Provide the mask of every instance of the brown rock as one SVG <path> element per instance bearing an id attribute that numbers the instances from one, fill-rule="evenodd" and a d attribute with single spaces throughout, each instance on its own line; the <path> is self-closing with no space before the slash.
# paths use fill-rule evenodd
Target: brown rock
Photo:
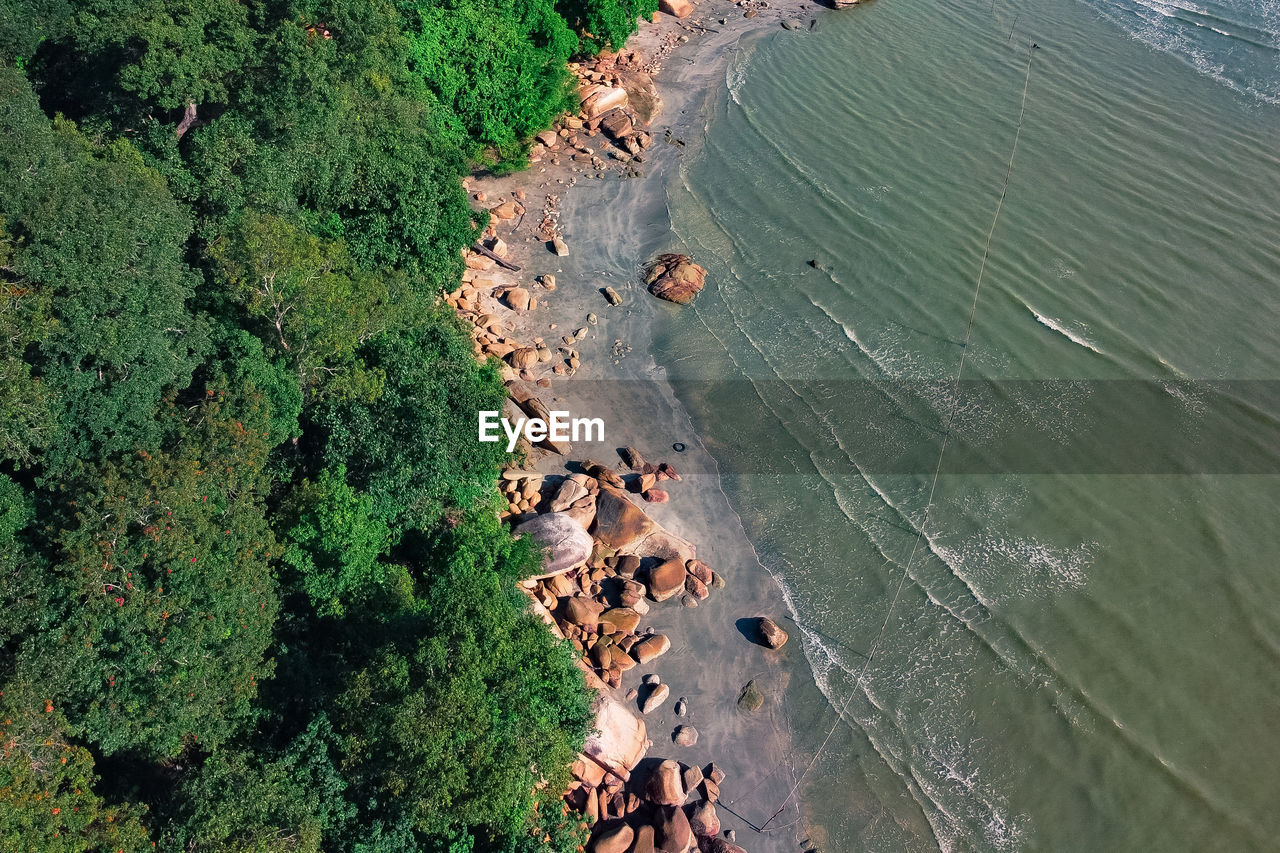
<path id="1" fill-rule="evenodd" d="M 655 834 L 652 826 L 646 824 L 639 827 L 635 830 L 635 837 L 631 853 L 655 853 Z"/>
<path id="2" fill-rule="evenodd" d="M 511 201 L 507 201 L 491 209 L 491 215 L 495 218 L 501 220 L 509 220 L 514 218 L 517 214 L 517 206 L 515 202 Z"/>
<path id="3" fill-rule="evenodd" d="M 688 853 L 693 846 L 695 839 L 690 823 L 682 808 L 677 805 L 668 805 L 660 808 L 655 823 L 655 837 L 658 849 L 666 853 Z"/>
<path id="4" fill-rule="evenodd" d="M 643 457 L 637 449 L 631 446 L 626 446 L 620 450 L 620 455 L 625 464 L 633 471 L 639 471 L 643 469 L 645 465 L 645 461 Z"/>
<path id="5" fill-rule="evenodd" d="M 654 524 L 643 511 L 629 500 L 624 493 L 608 487 L 602 487 L 597 498 L 596 514 L 593 532 L 594 536 L 609 547 L 615 550 L 623 549 L 652 532 Z"/>
<path id="6" fill-rule="evenodd" d="M 719 784 L 714 781 L 710 778 L 704 779 L 703 786 L 704 795 L 706 800 L 713 803 L 718 801 L 720 794 Z"/>
<path id="7" fill-rule="evenodd" d="M 548 130 L 537 134 L 536 139 L 549 149 L 553 149 L 558 146 L 560 139 L 558 135 L 553 130 Z"/>
<path id="8" fill-rule="evenodd" d="M 514 531 L 520 535 L 531 535 L 543 549 L 543 571 L 549 573 L 563 571 L 583 564 L 591 553 L 593 543 L 585 528 L 567 514 L 552 512 L 537 516 L 517 526 Z"/>
<path id="9" fill-rule="evenodd" d="M 693 726 L 685 725 L 679 725 L 673 732 L 672 739 L 675 744 L 684 747 L 692 747 L 697 743 L 698 737 L 698 732 Z"/>
<path id="10" fill-rule="evenodd" d="M 717 785 L 722 784 L 725 778 L 724 772 L 714 762 L 707 765 L 704 773 L 705 777 L 711 780 Z"/>
<path id="11" fill-rule="evenodd" d="M 683 480 L 682 478 L 678 473 L 675 468 L 666 462 L 664 462 L 659 464 L 658 471 L 667 478 L 678 482 Z"/>
<path id="12" fill-rule="evenodd" d="M 536 348 L 530 347 L 525 347 L 515 350 L 508 355 L 508 360 L 512 367 L 521 370 L 532 367 L 538 363 L 538 353 Z"/>
<path id="13" fill-rule="evenodd" d="M 687 575 L 685 581 L 685 588 L 688 593 L 700 601 L 706 600 L 709 595 L 709 591 L 707 585 L 698 578 L 692 575 Z"/>
<path id="14" fill-rule="evenodd" d="M 602 629 L 610 633 L 618 632 L 633 633 L 638 625 L 641 615 L 632 609 L 624 607 L 610 609 L 600 614 L 599 619 Z"/>
<path id="15" fill-rule="evenodd" d="M 721 825 L 714 804 L 704 801 L 694 806 L 689 817 L 689 822 L 694 835 L 705 837 L 713 837 L 718 836 L 721 830 Z"/>
<path id="16" fill-rule="evenodd" d="M 766 617 L 759 617 L 757 625 L 760 637 L 764 645 L 771 649 L 777 649 L 786 643 L 789 637 L 787 633 L 771 619 Z"/>
<path id="17" fill-rule="evenodd" d="M 637 665 L 634 659 L 629 655 L 625 649 L 616 644 L 609 647 L 609 652 L 611 659 L 611 668 L 615 668 L 623 672 L 629 671 Z"/>
<path id="18" fill-rule="evenodd" d="M 619 140 L 633 133 L 633 125 L 630 117 L 623 109 L 615 109 L 602 116 L 599 124 L 600 128 L 613 139 Z"/>
<path id="19" fill-rule="evenodd" d="M 711 583 L 713 572 L 709 566 L 701 560 L 697 559 L 691 559 L 686 564 L 686 570 L 694 577 L 706 584 Z"/>
<path id="20" fill-rule="evenodd" d="M 606 299 L 611 306 L 616 306 L 622 303 L 622 298 L 613 287 L 609 286 L 604 288 L 604 294 Z"/>
<path id="21" fill-rule="evenodd" d="M 619 558 L 617 566 L 618 574 L 624 577 L 633 577 L 640 567 L 641 563 L 640 557 L 633 555 L 624 555 Z"/>
<path id="22" fill-rule="evenodd" d="M 670 691 L 669 686 L 664 684 L 658 684 L 653 686 L 639 703 L 639 709 L 642 714 L 647 714 L 659 707 L 669 697 Z"/>
<path id="23" fill-rule="evenodd" d="M 509 307 L 518 312 L 523 312 L 529 309 L 530 305 L 530 294 L 524 287 L 513 287 L 505 293 L 505 300 Z"/>
<path id="24" fill-rule="evenodd" d="M 660 805 L 677 806 L 682 805 L 687 795 L 683 787 L 679 765 L 675 760 L 668 759 L 661 762 L 654 770 L 646 784 L 646 796 L 650 801 Z"/>
<path id="25" fill-rule="evenodd" d="M 685 790 L 690 792 L 696 790 L 699 785 L 703 782 L 704 777 L 701 769 L 695 765 L 684 770 L 683 775 L 683 781 Z"/>
<path id="26" fill-rule="evenodd" d="M 659 5 L 659 10 L 665 13 L 678 18 L 684 18 L 690 15 L 693 10 L 693 4 L 687 0 L 660 0 Z"/>
<path id="27" fill-rule="evenodd" d="M 665 634 L 654 634 L 638 642 L 630 651 L 640 664 L 645 664 L 664 654 L 670 647 L 670 640 Z"/>
<path id="28" fill-rule="evenodd" d="M 588 496 L 587 489 L 573 479 L 566 479 L 561 484 L 550 505 L 550 511 L 555 512 L 561 512 L 567 509 L 579 500 Z"/>
<path id="29" fill-rule="evenodd" d="M 591 844 L 591 850 L 595 853 L 627 853 L 632 843 L 634 835 L 633 829 L 625 823 L 618 823 L 598 832 Z"/>
<path id="30" fill-rule="evenodd" d="M 625 483 L 620 475 L 615 471 L 598 462 L 591 460 L 584 460 L 582 464 L 587 473 L 602 483 L 620 490 L 625 489 Z"/>
<path id="31" fill-rule="evenodd" d="M 688 304 L 705 284 L 706 269 L 692 262 L 688 255 L 676 254 L 663 254 L 651 263 L 646 274 L 646 281 L 652 294 L 662 299 L 680 304 Z"/>
<path id="32" fill-rule="evenodd" d="M 669 493 L 662 489 L 652 488 L 644 491 L 642 497 L 646 502 L 659 504 L 668 502 L 670 497 Z"/>
<path id="33" fill-rule="evenodd" d="M 561 257 L 569 255 L 569 248 L 567 244 L 562 238 L 557 236 L 550 241 L 551 245 L 550 248 L 556 255 Z"/>
<path id="34" fill-rule="evenodd" d="M 591 599 L 583 597 L 571 597 L 562 602 L 562 613 L 566 621 L 571 624 L 593 628 L 598 625 L 604 606 Z"/>
<path id="35" fill-rule="evenodd" d="M 650 570 L 648 576 L 649 595 L 657 602 L 665 601 L 683 590 L 687 574 L 682 560 L 668 560 Z"/>
<path id="36" fill-rule="evenodd" d="M 626 90 L 620 87 L 616 88 L 600 85 L 593 85 L 581 90 L 579 94 L 582 98 L 581 112 L 584 118 L 589 120 L 615 109 L 623 107 L 627 104 L 628 96 Z"/>

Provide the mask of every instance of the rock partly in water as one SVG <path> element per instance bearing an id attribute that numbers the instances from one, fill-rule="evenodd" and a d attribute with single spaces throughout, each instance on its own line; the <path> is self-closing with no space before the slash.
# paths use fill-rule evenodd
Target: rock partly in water
<path id="1" fill-rule="evenodd" d="M 647 268 L 645 279 L 651 293 L 660 298 L 680 304 L 688 304 L 705 285 L 706 269 L 692 262 L 690 256 L 672 253 L 658 256 Z"/>
<path id="2" fill-rule="evenodd" d="M 585 563 L 590 556 L 593 548 L 592 537 L 571 517 L 559 511 L 537 516 L 517 526 L 514 531 L 519 535 L 531 535 L 544 549 L 543 571 L 550 574 L 565 571 Z"/>

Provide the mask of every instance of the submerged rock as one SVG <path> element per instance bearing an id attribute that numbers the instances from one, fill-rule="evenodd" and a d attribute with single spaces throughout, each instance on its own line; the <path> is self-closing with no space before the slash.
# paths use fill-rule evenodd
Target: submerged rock
<path id="1" fill-rule="evenodd" d="M 645 279 L 651 293 L 659 298 L 679 304 L 688 304 L 705 285 L 706 270 L 686 255 L 672 253 L 658 256 L 647 268 Z"/>
<path id="2" fill-rule="evenodd" d="M 756 685 L 755 681 L 751 679 L 743 688 L 737 701 L 738 707 L 742 710 L 749 712 L 754 712 L 762 707 L 764 699 L 763 695 Z"/>

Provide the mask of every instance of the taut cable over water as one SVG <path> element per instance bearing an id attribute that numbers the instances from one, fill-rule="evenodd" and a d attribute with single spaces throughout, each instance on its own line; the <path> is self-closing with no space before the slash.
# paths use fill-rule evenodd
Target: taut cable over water
<path id="1" fill-rule="evenodd" d="M 994 236 L 1007 194 L 1024 120 L 1032 62 L 1039 45 L 1028 42 L 1028 53 L 1019 116 L 1003 183 L 986 241 L 976 281 L 964 339 L 961 345 L 961 356 L 953 382 L 951 403 L 921 525 L 904 569 L 879 631 L 866 656 L 865 660 L 851 689 L 828 733 L 779 807 L 756 831 L 764 833 L 793 799 L 809 772 L 826 749 L 854 696 L 858 693 L 866 673 L 874 659 L 900 597 L 929 523 L 937 486 L 953 423 L 958 407 L 958 392 L 966 362 L 968 349 L 975 323 L 976 311 Z"/>

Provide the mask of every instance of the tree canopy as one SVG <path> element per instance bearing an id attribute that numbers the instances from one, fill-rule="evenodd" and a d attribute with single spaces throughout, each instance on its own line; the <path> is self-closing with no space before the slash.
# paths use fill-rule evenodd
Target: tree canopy
<path id="1" fill-rule="evenodd" d="M 475 362 L 469 337 L 439 300 L 462 276 L 462 252 L 480 233 L 460 180 L 469 170 L 518 168 L 533 136 L 574 105 L 570 57 L 621 45 L 654 0 L 0 0 L 0 753 L 0 847 L 21 851 L 84 851 L 569 853 L 585 840 L 556 800 L 590 724 L 589 696 L 570 650 L 529 613 L 515 583 L 538 562 L 497 520 L 495 480 L 507 454 L 474 440 L 476 411 L 501 408 L 505 392 L 497 366 Z"/>

